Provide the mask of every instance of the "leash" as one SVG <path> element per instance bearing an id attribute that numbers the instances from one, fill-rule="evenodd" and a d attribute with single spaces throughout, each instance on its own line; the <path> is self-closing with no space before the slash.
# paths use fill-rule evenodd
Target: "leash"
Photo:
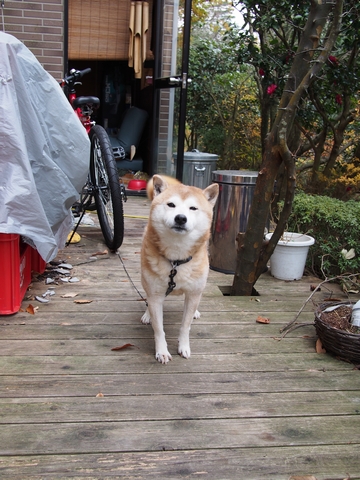
<path id="1" fill-rule="evenodd" d="M 177 267 L 188 262 L 192 259 L 192 256 L 191 256 L 184 260 L 182 260 L 170 261 L 172 268 L 169 275 L 170 280 L 168 283 L 168 288 L 165 294 L 165 297 L 169 295 L 174 289 L 176 287 L 176 283 L 174 281 L 174 277 L 176 276 L 177 272 Z"/>
<path id="2" fill-rule="evenodd" d="M 140 296 L 141 300 L 145 302 L 146 307 L 148 307 L 148 305 L 147 301 L 143 296 L 139 290 L 134 283 L 129 274 L 124 263 L 119 251 L 118 249 L 117 254 L 118 256 L 125 272 L 134 289 L 135 289 L 139 296 Z"/>
<path id="3" fill-rule="evenodd" d="M 177 267 L 188 262 L 192 260 L 192 255 L 187 258 L 183 260 L 169 261 L 172 267 L 169 276 L 170 280 L 168 283 L 168 287 L 166 292 L 165 297 L 169 295 L 173 291 L 176 286 L 174 279 L 177 273 Z M 127 270 L 124 262 L 121 256 L 120 251 L 118 251 L 117 254 L 119 258 L 125 272 L 130 282 L 140 297 L 142 301 L 144 301 L 146 306 L 148 307 L 148 303 L 134 283 Z"/>

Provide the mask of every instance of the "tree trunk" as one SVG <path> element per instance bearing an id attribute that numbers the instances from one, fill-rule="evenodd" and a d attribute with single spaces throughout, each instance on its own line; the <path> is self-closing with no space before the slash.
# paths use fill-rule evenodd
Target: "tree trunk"
<path id="1" fill-rule="evenodd" d="M 333 4 L 312 0 L 308 19 L 302 35 L 280 103 L 275 121 L 267 138 L 261 166 L 256 184 L 248 221 L 247 229 L 238 247 L 236 268 L 231 291 L 231 295 L 251 295 L 254 285 L 264 269 L 273 251 L 285 228 L 287 220 L 290 215 L 295 188 L 295 162 L 292 153 L 297 147 L 295 139 L 291 134 L 297 107 L 303 95 L 312 82 L 316 79 L 334 44 L 339 32 L 343 1 L 338 0 Z M 284 165 L 286 188 L 284 206 L 276 228 L 269 243 L 265 244 L 263 240 L 265 228 L 273 195 L 275 179 L 282 163 Z M 333 15 L 332 23 L 318 57 L 314 58 L 318 48 L 321 34 L 331 11 Z"/>

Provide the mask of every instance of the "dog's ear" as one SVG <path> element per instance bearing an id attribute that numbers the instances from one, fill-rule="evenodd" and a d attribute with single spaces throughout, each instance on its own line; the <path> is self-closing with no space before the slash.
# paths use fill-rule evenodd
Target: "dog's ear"
<path id="1" fill-rule="evenodd" d="M 219 191 L 219 185 L 215 183 L 213 184 L 212 184 L 205 189 L 203 190 L 203 194 L 204 194 L 206 198 L 212 206 L 214 206 L 218 197 Z"/>
<path id="2" fill-rule="evenodd" d="M 158 175 L 154 175 L 152 179 L 153 183 L 153 197 L 157 196 L 158 195 L 163 192 L 167 187 L 168 189 L 168 185 L 166 181 L 162 176 Z"/>

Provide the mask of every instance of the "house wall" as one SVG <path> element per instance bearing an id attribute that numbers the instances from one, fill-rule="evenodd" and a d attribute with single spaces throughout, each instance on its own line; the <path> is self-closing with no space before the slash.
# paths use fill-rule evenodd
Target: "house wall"
<path id="1" fill-rule="evenodd" d="M 13 35 L 25 44 L 32 52 L 47 71 L 58 81 L 64 76 L 65 20 L 65 10 L 66 0 L 5 0 L 2 11 L 4 16 L 5 32 Z M 171 174 L 173 173 L 172 157 L 174 149 L 173 142 L 174 116 L 174 88 L 160 91 L 159 103 L 158 148 L 154 167 L 156 171 Z M 176 74 L 176 60 L 177 16 L 179 0 L 163 0 L 164 24 L 162 43 L 162 72 L 161 76 L 166 77 Z M 120 2 L 131 0 L 116 0 Z M 153 2 L 149 1 L 151 8 Z"/>
<path id="2" fill-rule="evenodd" d="M 5 0 L 3 11 L 5 27 L 5 32 L 13 35 L 25 44 L 37 58 L 42 65 L 56 80 L 60 80 L 64 74 L 64 0 L 28 1 L 17 0 L 15 1 Z"/>
<path id="3" fill-rule="evenodd" d="M 161 173 L 174 174 L 173 155 L 174 148 L 173 141 L 174 119 L 174 113 L 175 89 L 162 89 L 160 93 L 158 145 L 158 157 L 157 172 Z M 162 43 L 162 68 L 161 77 L 168 77 L 176 75 L 176 53 L 177 31 L 178 0 L 164 0 L 164 16 L 163 20 L 164 24 Z"/>

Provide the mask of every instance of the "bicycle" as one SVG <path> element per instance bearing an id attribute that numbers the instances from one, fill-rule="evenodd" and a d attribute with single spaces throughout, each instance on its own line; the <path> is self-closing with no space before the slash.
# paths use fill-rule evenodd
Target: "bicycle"
<path id="1" fill-rule="evenodd" d="M 123 202 L 127 199 L 124 185 L 119 183 L 119 179 L 117 167 L 110 141 L 106 131 L 102 126 L 96 124 L 92 117 L 94 110 L 99 107 L 100 101 L 98 97 L 90 96 L 77 96 L 75 86 L 81 84 L 80 79 L 86 74 L 90 73 L 92 69 L 88 68 L 83 70 L 72 69 L 60 83 L 69 101 L 79 118 L 88 133 L 91 144 L 89 173 L 86 184 L 83 186 L 79 201 L 73 207 L 73 215 L 80 217 L 67 243 L 70 243 L 86 211 L 96 210 L 103 236 L 107 246 L 111 251 L 115 251 L 122 245 L 124 234 L 124 223 Z"/>

